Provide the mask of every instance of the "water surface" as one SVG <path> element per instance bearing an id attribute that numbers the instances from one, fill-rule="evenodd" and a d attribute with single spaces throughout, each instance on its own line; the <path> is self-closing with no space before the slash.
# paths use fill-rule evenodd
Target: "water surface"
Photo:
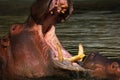
<path id="1" fill-rule="evenodd" d="M 60 24 L 56 25 L 56 33 L 58 36 L 61 42 L 66 49 L 70 52 L 74 54 L 77 54 L 78 48 L 78 44 L 81 43 L 83 44 L 84 48 L 85 54 L 89 54 L 89 53 L 94 51 L 98 51 L 102 54 L 108 57 L 116 57 L 120 56 L 120 14 L 119 12 L 107 11 L 90 11 L 88 12 L 82 12 L 78 14 L 73 14 L 67 22 Z M 27 17 L 28 16 L 18 16 L 10 15 L 8 16 L 0 16 L 0 35 L 2 36 L 7 33 L 9 28 L 10 24 L 16 23 L 20 23 L 24 22 Z"/>
<path id="2" fill-rule="evenodd" d="M 72 15 L 70 19 L 65 23 L 58 25 L 57 29 L 57 33 L 62 43 L 69 51 L 73 53 L 77 53 L 78 47 L 77 47 L 79 43 L 82 43 L 85 49 L 85 53 L 88 54 L 93 51 L 98 51 L 102 54 L 109 57 L 115 57 L 120 55 L 120 14 L 118 11 L 117 13 L 110 11 L 89 11 L 84 13 L 84 12 L 80 14 L 76 14 Z"/>

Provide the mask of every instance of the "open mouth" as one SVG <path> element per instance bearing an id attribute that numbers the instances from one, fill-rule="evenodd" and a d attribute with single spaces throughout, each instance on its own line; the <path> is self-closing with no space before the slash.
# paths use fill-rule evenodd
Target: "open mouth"
<path id="1" fill-rule="evenodd" d="M 84 54 L 83 48 L 81 44 L 80 43 L 79 48 L 78 55 L 74 56 L 71 55 L 68 51 L 64 49 L 60 42 L 55 33 L 55 26 L 52 26 L 55 24 L 59 22 L 63 22 L 69 14 L 69 10 L 68 5 L 56 3 L 54 3 L 50 5 L 50 7 L 49 11 L 48 11 L 46 16 L 44 17 L 45 21 L 44 19 L 41 25 L 42 27 L 42 33 L 43 37 L 45 40 L 47 44 L 50 48 L 50 53 L 54 63 L 56 60 L 57 62 L 64 63 L 64 61 L 68 61 L 71 66 L 72 69 L 69 69 L 72 70 L 77 67 L 77 69 L 74 69 L 75 70 L 85 71 L 85 69 L 84 69 L 79 65 L 75 62 L 80 61 L 81 61 L 85 55 Z M 67 69 L 68 65 L 65 64 Z M 61 66 L 62 68 L 64 67 L 62 66 Z"/>
<path id="2" fill-rule="evenodd" d="M 45 38 L 47 44 L 50 46 L 52 55 L 52 59 L 55 60 L 62 62 L 66 60 L 70 61 L 72 65 L 73 62 L 73 64 L 77 62 L 75 61 L 81 61 L 85 55 L 84 54 L 83 47 L 80 43 L 79 48 L 78 55 L 72 56 L 68 51 L 64 49 L 59 41 L 59 40 L 56 35 L 55 32 L 55 28 L 53 25 L 51 28 L 46 34 L 44 38 Z"/>
<path id="3" fill-rule="evenodd" d="M 67 17 L 68 13 L 68 6 L 63 4 L 64 5 L 56 5 L 58 4 L 54 5 L 55 6 L 51 9 L 50 9 L 48 13 L 47 12 L 45 18 L 44 16 L 45 19 L 42 24 L 43 28 L 42 30 L 44 35 L 45 34 L 50 30 L 50 29 L 52 25 L 57 23 L 64 22 L 66 17 Z"/>
<path id="4" fill-rule="evenodd" d="M 72 63 L 74 67 L 74 63 L 75 65 L 79 65 L 75 62 L 78 61 L 83 60 L 81 59 L 85 56 L 84 53 L 82 45 L 80 43 L 79 48 L 78 55 L 74 56 L 71 55 L 68 51 L 64 49 L 60 42 L 55 33 L 55 26 L 52 25 L 54 24 L 59 21 L 59 22 L 63 22 L 67 16 L 68 14 L 69 9 L 68 6 L 69 5 L 61 4 L 62 5 L 55 3 L 51 5 L 48 13 L 48 16 L 47 16 L 45 21 L 42 26 L 42 33 L 44 36 L 44 38 L 47 44 L 51 49 L 50 51 L 52 55 L 52 59 L 55 60 L 60 61 L 58 62 L 63 62 L 67 60 L 68 61 L 69 61 L 71 65 Z M 49 23 L 51 24 L 48 24 Z M 49 25 L 46 25 L 47 24 Z"/>

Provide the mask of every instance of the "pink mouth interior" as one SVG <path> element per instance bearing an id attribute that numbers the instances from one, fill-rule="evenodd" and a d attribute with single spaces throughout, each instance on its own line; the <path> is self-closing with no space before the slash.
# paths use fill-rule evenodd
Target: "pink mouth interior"
<path id="1" fill-rule="evenodd" d="M 68 51 L 65 50 L 62 46 L 60 42 L 55 33 L 55 27 L 53 25 L 51 28 L 46 34 L 44 38 L 45 38 L 47 44 L 50 46 L 53 59 L 58 59 L 58 55 L 57 44 L 59 44 L 61 49 L 62 55 L 63 53 L 63 58 L 70 58 L 71 56 Z"/>

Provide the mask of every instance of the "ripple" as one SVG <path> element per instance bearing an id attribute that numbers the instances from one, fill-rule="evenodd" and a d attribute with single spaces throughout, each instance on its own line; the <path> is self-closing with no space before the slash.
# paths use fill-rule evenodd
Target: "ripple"
<path id="1" fill-rule="evenodd" d="M 90 12 L 81 14 L 76 14 L 71 17 L 70 20 L 65 23 L 58 25 L 57 30 L 57 34 L 59 37 L 61 41 L 65 48 L 69 49 L 67 50 L 73 53 L 77 53 L 77 47 L 79 43 L 82 43 L 84 45 L 86 54 L 87 54 L 92 51 L 98 51 L 102 54 L 106 56 L 112 57 L 120 55 L 120 14 L 118 13 L 116 13 L 112 14 L 108 12 L 105 14 L 103 14 L 107 12 L 101 11 L 103 12 L 98 11 L 96 12 L 92 11 L 94 12 Z"/>

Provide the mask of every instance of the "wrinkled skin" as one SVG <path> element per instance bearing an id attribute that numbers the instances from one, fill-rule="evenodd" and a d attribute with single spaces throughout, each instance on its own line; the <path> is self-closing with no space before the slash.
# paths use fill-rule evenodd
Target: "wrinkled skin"
<path id="1" fill-rule="evenodd" d="M 0 79 L 7 80 L 19 80 L 30 79 L 34 79 L 42 77 L 57 75 L 61 75 L 66 74 L 63 76 L 68 76 L 70 71 L 80 71 L 80 66 L 77 64 L 71 65 L 71 63 L 67 62 L 62 63 L 58 61 L 57 56 L 58 58 L 58 53 L 56 48 L 56 44 L 58 44 L 62 47 L 61 48 L 63 55 L 63 57 L 67 58 L 71 57 L 71 54 L 70 54 L 63 48 L 58 39 L 55 33 L 55 28 L 53 25 L 59 22 L 62 22 L 71 14 L 72 10 L 72 4 L 71 0 L 68 1 L 64 0 L 38 0 L 32 5 L 31 9 L 31 13 L 28 18 L 25 22 L 24 24 L 15 24 L 11 25 L 10 29 L 8 34 L 0 39 Z M 66 6 L 65 9 L 64 14 L 60 12 L 57 12 L 57 10 L 54 6 L 56 2 L 60 5 L 63 4 L 67 5 Z M 56 8 L 60 8 L 61 11 L 63 9 L 59 6 Z M 50 14 L 50 11 L 54 12 L 54 14 Z M 69 5 L 68 3 L 69 1 Z"/>
<path id="2" fill-rule="evenodd" d="M 91 77 L 93 77 L 103 79 L 115 80 L 119 80 L 120 78 L 120 60 L 118 59 L 109 59 L 106 57 L 105 57 L 98 53 L 92 53 L 88 55 L 86 59 L 85 57 L 84 63 L 84 67 L 87 69 L 90 69 L 89 73 Z"/>

